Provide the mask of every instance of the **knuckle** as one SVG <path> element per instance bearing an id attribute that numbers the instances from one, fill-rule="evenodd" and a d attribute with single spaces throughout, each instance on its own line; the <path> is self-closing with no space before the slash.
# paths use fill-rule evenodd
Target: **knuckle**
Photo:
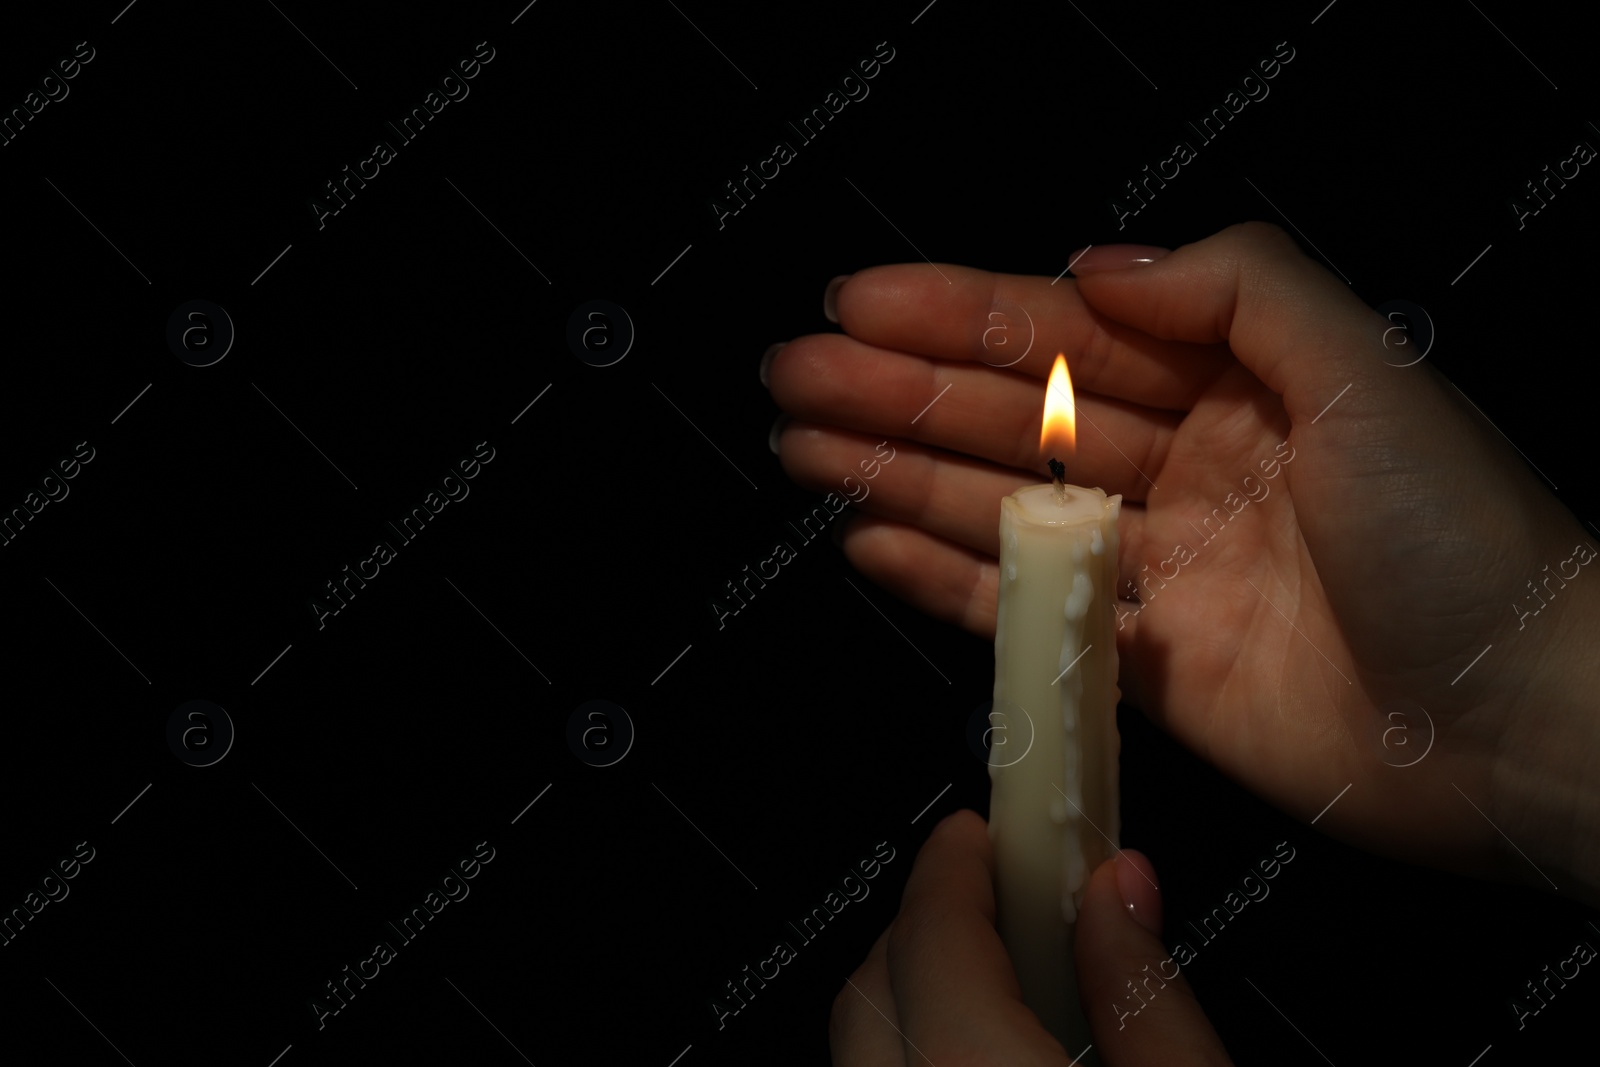
<path id="1" fill-rule="evenodd" d="M 890 929 L 887 947 L 890 957 L 914 955 L 920 947 L 929 943 L 930 939 L 936 938 L 939 916 L 916 899 L 908 897 L 903 903 L 901 912 Z"/>
<path id="2" fill-rule="evenodd" d="M 1103 324 L 1096 322 L 1092 332 L 1080 349 L 1074 370 L 1074 383 L 1081 381 L 1083 390 L 1092 392 L 1103 383 L 1106 372 L 1111 364 L 1117 340 Z"/>
<path id="3" fill-rule="evenodd" d="M 1253 220 L 1234 225 L 1227 231 L 1238 236 L 1245 245 L 1255 247 L 1268 247 L 1286 244 L 1296 247 L 1292 237 L 1280 226 L 1274 223 L 1262 220 Z"/>
<path id="4" fill-rule="evenodd" d="M 857 970 L 832 999 L 828 1022 L 828 1034 L 831 1045 L 836 1049 L 845 1043 L 861 1021 L 862 997 L 851 984 L 861 977 L 863 968 Z"/>
<path id="5" fill-rule="evenodd" d="M 829 1019 L 829 1033 L 836 1036 L 843 1031 L 847 1023 L 849 1014 L 853 1008 L 851 1000 L 855 995 L 850 983 L 846 982 L 836 994 L 831 1003 Z"/>

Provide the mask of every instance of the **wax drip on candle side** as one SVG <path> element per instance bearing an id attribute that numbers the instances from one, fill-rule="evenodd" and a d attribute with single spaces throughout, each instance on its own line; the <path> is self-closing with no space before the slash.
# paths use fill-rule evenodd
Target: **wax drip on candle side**
<path id="1" fill-rule="evenodd" d="M 1083 812 L 1085 800 L 1083 788 L 1084 755 L 1078 735 L 1084 710 L 1084 665 L 1061 678 L 1061 712 L 1065 736 L 1063 777 L 1064 791 L 1077 811 Z M 1094 579 L 1082 566 L 1086 553 L 1083 539 L 1073 540 L 1071 555 L 1078 568 L 1063 606 L 1067 626 L 1058 663 L 1061 670 L 1081 657 L 1079 650 L 1083 649 L 1089 607 L 1094 597 Z M 1074 924 L 1077 919 L 1077 902 L 1089 874 L 1081 849 L 1069 846 L 1063 850 L 1061 905 L 1064 921 Z M 1097 528 L 1092 531 L 1088 554 L 1097 554 L 1093 543 L 1101 538 Z M 1052 798 L 1052 816 L 1056 806 Z"/>

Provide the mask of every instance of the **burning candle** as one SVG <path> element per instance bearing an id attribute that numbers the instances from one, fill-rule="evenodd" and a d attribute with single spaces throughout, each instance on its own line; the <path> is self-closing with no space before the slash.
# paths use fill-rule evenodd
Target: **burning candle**
<path id="1" fill-rule="evenodd" d="M 1117 704 L 1119 699 L 1114 622 L 1120 496 L 1063 484 L 1062 456 L 1070 457 L 1075 447 L 1075 414 L 1065 358 L 1058 354 L 1047 385 L 1040 448 L 1055 477 L 1053 484 L 1024 487 L 1001 502 L 1000 569 L 995 644 L 996 668 L 990 749 L 991 799 L 989 830 L 996 861 L 997 928 L 1016 970 L 1024 1001 L 1073 1056 L 1092 1040 L 1079 1001 L 1071 935 L 1088 877 L 1115 849 L 1119 833 Z"/>

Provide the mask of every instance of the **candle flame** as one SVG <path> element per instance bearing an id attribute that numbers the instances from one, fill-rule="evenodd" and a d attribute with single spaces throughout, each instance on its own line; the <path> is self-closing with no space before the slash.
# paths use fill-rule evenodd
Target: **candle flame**
<path id="1" fill-rule="evenodd" d="M 1054 457 L 1064 454 L 1069 457 L 1075 452 L 1075 403 L 1064 354 L 1058 353 L 1048 380 L 1044 408 L 1040 444 L 1041 455 Z"/>

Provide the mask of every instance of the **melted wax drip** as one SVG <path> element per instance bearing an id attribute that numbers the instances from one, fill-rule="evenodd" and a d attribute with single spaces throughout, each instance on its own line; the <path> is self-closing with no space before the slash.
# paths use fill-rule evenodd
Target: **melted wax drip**
<path id="1" fill-rule="evenodd" d="M 1082 812 L 1082 754 L 1077 735 L 1084 693 L 1081 660 L 1086 619 L 1095 591 L 1093 578 L 1083 566 L 1086 553 L 1082 539 L 1073 543 L 1072 556 L 1077 567 L 1072 588 L 1064 602 L 1064 614 L 1069 625 L 1065 633 L 1057 670 L 1064 670 L 1077 659 L 1078 665 L 1061 678 L 1061 710 L 1064 732 L 1064 785 L 1078 811 Z M 1064 919 L 1069 923 L 1076 923 L 1076 899 L 1087 878 L 1082 850 L 1076 839 L 1064 840 L 1061 906 Z M 1052 820 L 1063 824 L 1069 804 L 1059 794 L 1051 803 Z M 1097 526 L 1091 532 L 1090 553 L 1101 556 L 1105 546 Z M 1060 819 L 1054 818 L 1058 809 L 1063 813 Z"/>

